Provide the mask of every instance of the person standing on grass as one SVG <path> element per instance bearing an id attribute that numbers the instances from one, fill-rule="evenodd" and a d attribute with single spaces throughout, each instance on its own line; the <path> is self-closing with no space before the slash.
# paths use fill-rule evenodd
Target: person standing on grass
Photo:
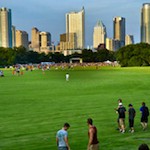
<path id="1" fill-rule="evenodd" d="M 149 109 L 148 108 L 145 103 L 146 102 L 142 102 L 142 107 L 140 108 L 141 116 L 141 124 L 143 128 L 144 131 L 147 127 L 148 125 L 148 123 Z"/>
<path id="2" fill-rule="evenodd" d="M 67 123 L 65 123 L 62 129 L 57 132 L 56 137 L 56 141 L 58 148 L 58 150 L 70 150 L 70 148 L 68 140 L 68 134 L 67 130 L 69 129 L 70 125 Z"/>
<path id="3" fill-rule="evenodd" d="M 121 104 L 123 103 L 119 103 L 119 107 L 117 111 L 118 111 L 119 117 L 119 123 L 121 128 L 120 131 L 121 133 L 125 133 L 125 118 L 126 108 Z"/>
<path id="4" fill-rule="evenodd" d="M 93 125 L 93 121 L 90 117 L 89 119 L 88 117 L 87 122 L 89 128 L 88 133 L 89 140 L 87 148 L 87 150 L 99 150 L 99 142 L 97 136 L 97 128 Z"/>
<path id="5" fill-rule="evenodd" d="M 119 112 L 117 111 L 119 107 L 119 103 L 122 103 L 122 99 L 118 99 L 118 104 L 117 108 L 115 108 L 117 114 Z M 118 115 L 117 122 L 118 126 L 117 130 L 120 130 L 121 129 L 119 121 L 119 117 Z"/>
<path id="6" fill-rule="evenodd" d="M 69 73 L 66 73 L 66 81 L 69 81 Z"/>
<path id="7" fill-rule="evenodd" d="M 129 116 L 129 124 L 130 130 L 129 130 L 132 134 L 134 131 L 134 120 L 136 113 L 135 109 L 134 109 L 132 104 L 127 105 L 129 106 L 128 112 Z"/>

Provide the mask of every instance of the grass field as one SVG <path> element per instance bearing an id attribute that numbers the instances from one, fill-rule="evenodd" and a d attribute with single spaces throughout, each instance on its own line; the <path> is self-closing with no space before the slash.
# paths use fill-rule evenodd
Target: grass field
<path id="1" fill-rule="evenodd" d="M 4 70 L 5 77 L 0 79 L 0 150 L 57 150 L 55 139 L 56 133 L 62 126 L 65 122 L 69 122 L 71 126 L 69 130 L 69 142 L 72 150 L 86 150 L 88 140 L 87 133 L 88 129 L 86 121 L 88 117 L 93 118 L 94 122 L 98 129 L 98 136 L 100 143 L 101 150 L 137 150 L 139 145 L 142 143 L 147 143 L 150 147 L 150 133 L 149 135 L 150 128 L 146 131 L 142 131 L 140 124 L 140 114 L 139 109 L 143 100 L 150 107 L 150 68 L 111 68 L 108 67 L 97 70 L 88 69 L 80 70 L 54 70 L 46 71 L 44 74 L 39 70 L 25 72 L 23 76 L 13 76 L 10 70 Z M 117 115 L 114 110 L 117 105 L 118 98 L 122 98 L 124 106 L 128 109 L 128 103 L 133 103 L 137 113 L 135 120 L 135 133 L 132 134 L 128 132 L 128 120 L 126 117 L 126 122 L 127 132 L 124 134 L 119 133 L 116 129 L 117 125 L 116 121 Z M 66 83 L 65 78 L 66 71 L 70 73 L 70 81 Z"/>

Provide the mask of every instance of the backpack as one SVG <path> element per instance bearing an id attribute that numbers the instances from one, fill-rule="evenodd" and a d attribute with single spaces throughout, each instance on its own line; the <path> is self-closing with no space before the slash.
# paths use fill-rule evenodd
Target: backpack
<path id="1" fill-rule="evenodd" d="M 149 111 L 148 107 L 144 107 L 144 112 L 145 116 L 149 116 Z"/>

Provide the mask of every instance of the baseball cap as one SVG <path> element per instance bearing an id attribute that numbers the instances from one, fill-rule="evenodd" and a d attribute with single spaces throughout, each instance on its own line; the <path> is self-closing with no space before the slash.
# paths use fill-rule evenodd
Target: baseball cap
<path id="1" fill-rule="evenodd" d="M 119 103 L 119 106 L 122 106 L 122 103 Z"/>

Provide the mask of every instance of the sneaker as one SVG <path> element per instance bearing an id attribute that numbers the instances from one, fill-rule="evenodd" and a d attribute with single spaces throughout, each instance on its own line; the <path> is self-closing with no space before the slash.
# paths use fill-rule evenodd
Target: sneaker
<path id="1" fill-rule="evenodd" d="M 124 131 L 123 129 L 121 133 L 125 133 L 125 129 Z"/>
<path id="2" fill-rule="evenodd" d="M 134 130 L 132 130 L 131 133 L 134 133 Z"/>

